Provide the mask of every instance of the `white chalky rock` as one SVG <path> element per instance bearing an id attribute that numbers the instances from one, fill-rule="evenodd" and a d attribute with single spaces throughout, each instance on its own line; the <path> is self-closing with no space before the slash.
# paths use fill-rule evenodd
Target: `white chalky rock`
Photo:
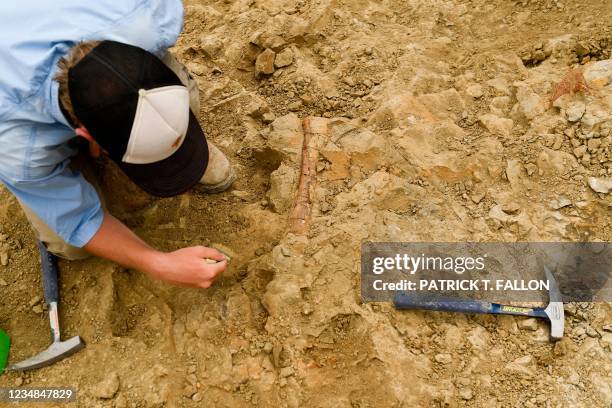
<path id="1" fill-rule="evenodd" d="M 270 179 L 270 189 L 268 194 L 269 200 L 273 210 L 278 213 L 283 213 L 290 210 L 292 204 L 293 204 L 298 175 L 297 170 L 284 163 L 282 163 L 280 167 L 271 174 Z"/>
<path id="2" fill-rule="evenodd" d="M 480 122 L 490 133 L 505 136 L 509 136 L 511 132 L 513 126 L 513 122 L 511 119 L 503 118 L 497 116 L 493 114 L 484 114 L 479 117 Z"/>
<path id="3" fill-rule="evenodd" d="M 528 86 L 522 86 L 518 87 L 516 96 L 519 104 L 519 109 L 527 119 L 531 120 L 545 112 L 547 108 L 544 102 L 540 96 L 533 92 Z"/>
<path id="4" fill-rule="evenodd" d="M 526 356 L 520 357 L 509 363 L 505 367 L 505 371 L 512 373 L 518 374 L 522 374 L 526 376 L 532 376 L 534 373 L 534 369 L 533 365 L 534 365 L 533 357 L 530 355 L 524 355 Z"/>
<path id="5" fill-rule="evenodd" d="M 585 70 L 584 75 L 585 79 L 590 86 L 594 86 L 600 88 L 607 86 L 608 84 L 612 82 L 612 59 L 598 61 L 588 66 Z"/>
<path id="6" fill-rule="evenodd" d="M 510 87 L 508 82 L 505 78 L 499 77 L 495 78 L 487 81 L 486 84 L 492 88 L 497 94 L 504 95 L 510 95 L 511 93 Z"/>
<path id="7" fill-rule="evenodd" d="M 477 99 L 483 96 L 483 91 L 482 86 L 478 84 L 474 84 L 466 88 L 466 93 L 470 96 L 476 99 Z"/>
<path id="8" fill-rule="evenodd" d="M 301 154 L 303 139 L 303 133 L 301 120 L 293 113 L 275 119 L 270 125 L 270 132 L 267 138 L 267 144 L 271 149 L 281 153 L 287 158 L 293 161 L 297 161 Z"/>
<path id="9" fill-rule="evenodd" d="M 588 181 L 589 186 L 595 191 L 599 193 L 603 193 L 605 194 L 609 193 L 612 189 L 612 179 L 604 179 L 600 178 L 590 177 Z"/>
<path id="10" fill-rule="evenodd" d="M 586 107 L 584 103 L 579 101 L 577 101 L 569 104 L 566 111 L 566 117 L 569 122 L 576 122 L 580 120 L 583 116 L 585 112 Z"/>

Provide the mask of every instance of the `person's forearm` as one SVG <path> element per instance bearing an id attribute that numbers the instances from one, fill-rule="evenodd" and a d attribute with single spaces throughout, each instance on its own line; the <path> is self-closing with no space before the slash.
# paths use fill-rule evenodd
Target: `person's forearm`
<path id="1" fill-rule="evenodd" d="M 157 260 L 162 253 L 153 249 L 121 222 L 111 215 L 105 212 L 103 221 L 100 228 L 90 241 L 83 247 L 92 254 L 115 262 L 125 267 L 136 269 L 144 272 L 151 273 L 155 267 Z"/>
<path id="2" fill-rule="evenodd" d="M 204 288 L 210 287 L 218 275 L 224 271 L 227 265 L 226 257 L 216 249 L 199 246 L 189 247 L 166 253 L 158 251 L 152 248 L 112 215 L 105 213 L 101 227 L 85 246 L 86 250 L 94 255 L 113 261 L 123 266 L 145 272 L 155 278 L 164 280 L 177 285 Z"/>

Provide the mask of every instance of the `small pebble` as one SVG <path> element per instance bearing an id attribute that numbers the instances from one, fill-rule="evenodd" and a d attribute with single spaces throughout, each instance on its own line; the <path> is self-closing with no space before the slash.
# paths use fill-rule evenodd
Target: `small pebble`
<path id="1" fill-rule="evenodd" d="M 536 331 L 538 327 L 538 323 L 536 319 L 534 318 L 526 318 L 528 319 L 523 319 L 519 322 L 518 326 L 523 330 Z"/>
<path id="2" fill-rule="evenodd" d="M 280 370 L 280 372 L 279 374 L 281 378 L 285 378 L 293 375 L 294 373 L 294 369 L 291 367 L 284 367 Z"/>
<path id="3" fill-rule="evenodd" d="M 447 364 L 451 362 L 452 361 L 452 357 L 450 354 L 446 353 L 442 353 L 441 354 L 437 354 L 434 358 L 436 362 L 443 364 Z"/>
<path id="4" fill-rule="evenodd" d="M 39 296 L 35 296 L 30 300 L 29 305 L 31 307 L 37 304 L 41 301 L 41 297 Z"/>
<path id="5" fill-rule="evenodd" d="M 589 337 L 596 338 L 600 336 L 598 332 L 593 327 L 589 326 L 587 326 L 586 331 L 586 333 Z"/>
<path id="6" fill-rule="evenodd" d="M 471 400 L 473 397 L 473 392 L 471 388 L 465 387 L 467 388 L 462 388 L 459 392 L 460 397 L 465 400 Z"/>
<path id="7" fill-rule="evenodd" d="M 483 90 L 481 85 L 475 84 L 470 86 L 466 89 L 466 93 L 472 97 L 476 99 L 477 99 L 483 96 Z"/>

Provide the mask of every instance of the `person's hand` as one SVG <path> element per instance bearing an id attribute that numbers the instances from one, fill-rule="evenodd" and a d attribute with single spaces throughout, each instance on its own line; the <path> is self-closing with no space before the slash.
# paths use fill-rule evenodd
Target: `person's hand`
<path id="1" fill-rule="evenodd" d="M 202 246 L 196 246 L 181 249 L 168 253 L 161 253 L 160 256 L 152 260 L 152 264 L 149 273 L 156 278 L 178 285 L 199 288 L 209 288 L 220 273 L 221 273 L 227 268 L 227 261 L 224 255 L 219 251 L 215 249 Z M 207 259 L 217 261 L 216 264 L 206 260 Z"/>

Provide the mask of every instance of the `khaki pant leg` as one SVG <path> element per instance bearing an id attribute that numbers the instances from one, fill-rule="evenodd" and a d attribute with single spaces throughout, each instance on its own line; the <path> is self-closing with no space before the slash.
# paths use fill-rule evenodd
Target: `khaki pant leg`
<path id="1" fill-rule="evenodd" d="M 85 249 L 81 248 L 75 247 L 67 243 L 56 233 L 28 207 L 20 201 L 19 202 L 25 214 L 35 232 L 37 239 L 44 243 L 48 250 L 50 252 L 64 259 L 73 260 L 85 259 L 91 255 Z"/>
<path id="2" fill-rule="evenodd" d="M 49 251 L 59 257 L 70 260 L 87 259 L 90 255 L 85 249 L 72 246 L 66 242 L 26 205 L 18 200 L 26 216 L 35 232 L 37 239 L 44 243 Z M 90 182 L 96 190 L 100 198 L 103 209 L 106 209 L 105 204 L 101 190 L 96 178 L 92 163 L 93 158 L 87 157 L 84 152 L 73 159 L 71 166 L 73 169 L 77 169 L 81 171 L 88 182 Z"/>
<path id="3" fill-rule="evenodd" d="M 184 86 L 188 89 L 190 97 L 190 107 L 195 116 L 198 117 L 200 110 L 200 99 L 198 86 L 196 82 L 189 73 L 185 66 L 181 63 L 168 51 L 162 58 L 162 62 L 172 70 L 178 77 Z"/>

